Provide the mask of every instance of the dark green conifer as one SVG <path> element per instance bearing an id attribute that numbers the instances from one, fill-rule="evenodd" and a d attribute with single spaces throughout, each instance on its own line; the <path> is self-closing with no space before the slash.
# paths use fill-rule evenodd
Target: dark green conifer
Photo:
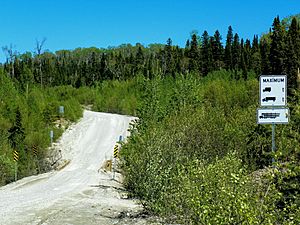
<path id="1" fill-rule="evenodd" d="M 233 36 L 233 30 L 231 26 L 228 27 L 227 39 L 226 37 L 225 53 L 224 60 L 226 69 L 230 70 L 233 69 L 232 52 Z"/>
<path id="2" fill-rule="evenodd" d="M 24 142 L 25 134 L 24 129 L 22 123 L 22 119 L 21 114 L 19 109 L 17 109 L 16 114 L 16 118 L 14 124 L 9 130 L 9 135 L 8 139 L 13 149 L 20 151 L 21 150 L 19 149 L 24 147 Z"/>
<path id="3" fill-rule="evenodd" d="M 218 30 L 217 29 L 213 37 L 211 45 L 212 45 L 213 64 L 214 71 L 215 70 L 220 70 L 223 66 L 224 62 L 223 61 L 224 50 L 223 46 L 221 42 L 222 38 Z"/>
<path id="4" fill-rule="evenodd" d="M 246 48 L 244 44 L 244 40 L 242 39 L 241 38 L 241 43 L 240 47 L 241 51 L 240 60 L 240 67 L 242 70 L 243 79 L 246 80 L 247 80 L 248 69 L 247 66 L 246 61 L 247 53 Z"/>
<path id="5" fill-rule="evenodd" d="M 262 38 L 260 42 L 260 49 L 261 67 L 261 73 L 265 75 L 271 74 L 272 73 L 271 64 L 269 58 L 270 60 L 270 41 L 266 38 Z"/>
<path id="6" fill-rule="evenodd" d="M 170 75 L 175 76 L 174 59 L 173 60 L 172 45 L 172 41 L 170 37 L 167 41 L 167 43 L 164 48 L 164 53 L 165 63 L 164 67 L 165 73 L 166 75 Z"/>
<path id="7" fill-rule="evenodd" d="M 237 33 L 234 36 L 234 40 L 232 46 L 232 62 L 233 70 L 235 71 L 235 75 L 237 75 L 237 73 L 240 67 L 241 53 L 241 48 L 239 40 L 239 37 Z M 236 79 L 239 79 L 237 76 Z"/>
<path id="8" fill-rule="evenodd" d="M 198 44 L 197 35 L 195 34 L 192 35 L 192 40 L 190 44 L 189 59 L 189 71 L 198 72 L 199 72 L 200 65 L 199 67 L 200 60 L 200 55 L 198 47 Z"/>
<path id="9" fill-rule="evenodd" d="M 208 33 L 209 32 L 205 31 L 204 32 L 201 39 L 202 39 L 201 52 L 202 71 L 203 76 L 204 75 L 207 75 L 212 69 L 212 51 L 210 42 L 210 38 Z"/>
<path id="10" fill-rule="evenodd" d="M 288 78 L 288 86 L 290 94 L 292 94 L 292 93 L 291 89 L 295 89 L 298 88 L 297 82 L 298 70 L 299 66 L 300 68 L 300 28 L 296 18 L 293 18 L 287 34 L 286 41 L 286 46 L 288 46 L 286 49 L 285 68 Z"/>
<path id="11" fill-rule="evenodd" d="M 272 27 L 271 40 L 270 53 L 269 60 L 270 58 L 271 69 L 271 73 L 274 74 L 283 74 L 287 71 L 284 70 L 285 50 L 285 46 L 284 44 L 285 38 L 285 30 L 283 26 L 281 25 L 280 20 L 278 15 L 274 20 Z"/>
<path id="12" fill-rule="evenodd" d="M 259 44 L 259 40 L 257 35 L 254 35 L 252 43 L 252 47 L 250 48 L 251 52 L 250 51 L 251 56 L 249 58 L 249 64 L 248 62 L 249 69 L 252 69 L 257 75 L 257 76 L 261 74 L 261 57 Z M 250 42 L 249 40 L 249 44 L 247 44 L 247 40 L 246 42 L 246 49 L 248 49 L 248 45 L 250 46 Z"/>

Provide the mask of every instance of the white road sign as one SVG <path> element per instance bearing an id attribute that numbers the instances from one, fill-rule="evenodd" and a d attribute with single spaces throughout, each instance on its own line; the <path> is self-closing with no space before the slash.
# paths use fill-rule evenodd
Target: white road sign
<path id="1" fill-rule="evenodd" d="M 64 114 L 64 106 L 59 106 L 59 112 L 60 114 Z"/>
<path id="2" fill-rule="evenodd" d="M 53 130 L 50 130 L 50 138 L 53 138 L 54 137 L 54 133 Z"/>
<path id="3" fill-rule="evenodd" d="M 273 124 L 271 123 L 278 124 L 287 124 L 289 121 L 289 109 L 287 108 L 259 108 L 261 109 L 257 109 L 257 123 L 260 124 Z"/>
<path id="4" fill-rule="evenodd" d="M 286 106 L 287 100 L 287 79 L 286 75 L 261 75 L 260 78 L 260 105 L 263 106 Z"/>

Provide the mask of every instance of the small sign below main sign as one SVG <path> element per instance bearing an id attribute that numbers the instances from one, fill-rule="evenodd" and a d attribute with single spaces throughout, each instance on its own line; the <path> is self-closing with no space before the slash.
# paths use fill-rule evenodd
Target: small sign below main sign
<path id="1" fill-rule="evenodd" d="M 60 114 L 64 114 L 64 106 L 59 106 L 59 112 Z"/>
<path id="2" fill-rule="evenodd" d="M 257 123 L 260 124 L 287 124 L 289 121 L 289 109 L 287 108 L 259 108 L 261 109 L 257 109 Z"/>
<path id="3" fill-rule="evenodd" d="M 260 78 L 260 105 L 263 106 L 286 106 L 287 100 L 287 79 L 286 75 L 261 75 Z"/>

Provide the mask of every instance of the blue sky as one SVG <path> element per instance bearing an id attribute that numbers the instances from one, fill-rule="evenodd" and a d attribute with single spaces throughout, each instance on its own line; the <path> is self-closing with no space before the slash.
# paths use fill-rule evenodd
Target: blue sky
<path id="1" fill-rule="evenodd" d="M 300 13 L 300 0 L 258 0 L 244 1 L 238 0 L 228 1 L 212 0 L 208 1 L 192 0 L 107 0 L 16 0 L 0 0 L 0 18 L 1 24 L 0 43 L 1 47 L 12 44 L 18 52 L 34 51 L 35 40 L 46 38 L 44 48 L 53 52 L 62 49 L 73 49 L 79 47 L 100 47 L 117 46 L 124 43 L 134 44 L 138 42 L 147 45 L 153 43 L 165 43 L 169 37 L 173 40 L 173 44 L 184 46 L 192 30 L 198 30 L 201 35 L 205 29 L 212 35 L 217 28 L 225 40 L 228 26 L 231 25 L 241 38 L 252 38 L 254 34 L 260 35 L 271 27 L 274 17 L 278 15 L 282 18 L 291 15 Z M 6 59 L 1 49 L 0 54 L 0 62 Z"/>

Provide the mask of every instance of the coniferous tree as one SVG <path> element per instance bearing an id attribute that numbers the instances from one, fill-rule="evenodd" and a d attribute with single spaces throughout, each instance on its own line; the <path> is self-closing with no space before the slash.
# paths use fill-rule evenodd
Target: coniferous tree
<path id="1" fill-rule="evenodd" d="M 172 75 L 174 77 L 175 75 L 174 62 L 172 50 L 172 41 L 170 37 L 167 41 L 167 44 L 165 45 L 164 52 L 165 63 L 164 68 L 165 68 L 164 70 L 166 75 Z"/>
<path id="2" fill-rule="evenodd" d="M 288 88 L 291 89 L 296 89 L 297 87 L 298 68 L 300 67 L 300 28 L 296 18 L 293 18 L 287 34 L 286 41 L 286 46 L 288 46 L 286 49 L 285 68 L 288 78 Z M 292 94 L 291 90 L 289 90 L 290 94 Z"/>
<path id="3" fill-rule="evenodd" d="M 262 38 L 260 42 L 260 48 L 261 66 L 261 70 L 262 74 L 267 75 L 272 73 L 271 64 L 269 58 L 270 60 L 270 40 L 269 40 L 266 38 Z"/>
<path id="4" fill-rule="evenodd" d="M 271 34 L 271 39 L 270 54 L 269 58 L 271 66 L 271 73 L 276 74 L 284 74 L 285 72 L 284 68 L 285 52 L 284 39 L 285 41 L 285 32 L 284 27 L 281 25 L 280 20 L 278 15 L 274 20 L 272 27 L 273 32 Z"/>
<path id="5" fill-rule="evenodd" d="M 200 56 L 199 52 L 198 45 L 197 35 L 195 34 L 192 35 L 192 40 L 190 44 L 189 59 L 189 71 L 198 72 L 199 72 L 199 67 L 200 69 L 199 62 Z"/>
<path id="6" fill-rule="evenodd" d="M 183 67 L 184 67 L 182 63 L 184 56 L 184 51 L 178 46 L 176 46 L 174 52 L 174 64 L 175 62 L 174 68 L 175 66 L 175 71 L 178 73 L 183 73 L 185 72 Z"/>
<path id="7" fill-rule="evenodd" d="M 240 47 L 241 51 L 240 60 L 240 67 L 242 70 L 243 79 L 246 80 L 247 80 L 248 69 L 247 66 L 246 61 L 247 53 L 246 48 L 244 44 L 244 40 L 242 39 L 241 38 L 241 43 Z"/>
<path id="8" fill-rule="evenodd" d="M 233 30 L 231 26 L 229 26 L 226 40 L 225 53 L 224 60 L 225 64 L 225 68 L 229 70 L 233 69 L 232 52 L 233 36 Z"/>
<path id="9" fill-rule="evenodd" d="M 203 35 L 202 36 L 201 54 L 202 69 L 202 73 L 203 75 L 207 75 L 212 69 L 212 53 L 210 41 L 210 38 L 207 31 L 204 31 Z"/>
<path id="10" fill-rule="evenodd" d="M 259 40 L 257 35 L 254 35 L 253 41 L 252 42 L 251 53 L 251 57 L 249 59 L 249 68 L 250 68 L 258 75 L 260 75 L 261 71 L 261 57 L 259 44 Z M 249 40 L 249 44 L 250 46 L 250 42 Z M 246 45 L 247 47 L 247 44 Z"/>
<path id="11" fill-rule="evenodd" d="M 235 74 L 236 76 L 239 69 L 241 54 L 241 48 L 239 40 L 239 37 L 237 33 L 234 36 L 234 40 L 232 46 L 232 65 L 234 72 L 235 70 Z M 237 77 L 236 77 L 237 79 L 239 78 Z"/>
<path id="12" fill-rule="evenodd" d="M 136 59 L 135 61 L 135 65 L 136 69 L 134 69 L 138 72 L 142 70 L 144 62 L 144 54 L 142 49 L 140 45 L 139 44 L 137 51 L 135 59 Z"/>
<path id="13" fill-rule="evenodd" d="M 103 53 L 102 53 L 100 61 L 100 66 L 99 71 L 101 79 L 101 80 L 106 79 L 106 73 L 105 75 L 106 67 L 106 55 Z"/>
<path id="14" fill-rule="evenodd" d="M 217 29 L 213 37 L 212 46 L 213 64 L 213 69 L 216 70 L 220 70 L 223 66 L 223 52 L 224 50 L 221 42 L 222 38 L 218 30 Z"/>
<path id="15" fill-rule="evenodd" d="M 14 125 L 9 129 L 9 135 L 8 140 L 9 140 L 12 147 L 14 149 L 18 151 L 20 151 L 23 147 L 24 149 L 24 142 L 25 134 L 24 129 L 22 123 L 22 119 L 21 114 L 19 109 L 17 109 L 16 113 L 16 117 Z"/>
<path id="16" fill-rule="evenodd" d="M 189 55 L 190 45 L 190 41 L 189 38 L 186 42 L 185 48 L 184 50 L 184 54 L 187 58 Z"/>
<path id="17" fill-rule="evenodd" d="M 247 70 L 251 70 L 251 62 L 252 54 L 251 43 L 249 39 L 246 39 L 246 40 L 243 47 L 244 47 L 243 51 L 244 50 L 245 61 L 246 67 L 249 69 Z"/>

